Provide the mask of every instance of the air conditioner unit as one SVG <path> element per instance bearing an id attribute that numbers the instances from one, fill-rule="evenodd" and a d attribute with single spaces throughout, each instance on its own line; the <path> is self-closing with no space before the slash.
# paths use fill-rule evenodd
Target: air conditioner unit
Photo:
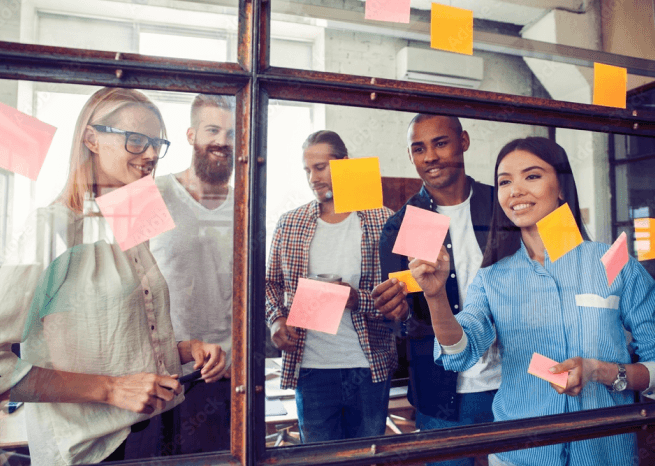
<path id="1" fill-rule="evenodd" d="M 411 47 L 405 47 L 397 53 L 397 79 L 456 87 L 476 89 L 481 85 L 483 77 L 483 59 L 478 57 L 434 50 Z"/>

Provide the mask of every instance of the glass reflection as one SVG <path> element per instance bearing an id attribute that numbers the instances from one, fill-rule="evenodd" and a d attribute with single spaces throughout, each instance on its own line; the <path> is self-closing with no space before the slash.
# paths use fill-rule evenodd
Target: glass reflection
<path id="1" fill-rule="evenodd" d="M 59 185 L 61 192 L 52 202 L 40 200 L 33 187 L 25 193 L 21 176 L 7 172 L 2 199 L 2 224 L 12 224 L 19 234 L 1 231 L 8 247 L 0 262 L 0 288 L 2 325 L 0 351 L 2 399 L 28 402 L 5 422 L 15 427 L 24 418 L 28 432 L 14 436 L 15 445 L 29 444 L 29 454 L 35 464 L 91 463 L 185 453 L 209 452 L 229 448 L 230 412 L 234 100 L 220 96 L 180 96 L 191 122 L 175 127 L 175 132 L 185 134 L 190 155 L 182 172 L 154 177 L 161 153 L 152 145 L 133 151 L 122 132 L 140 133 L 151 141 L 169 139 L 164 119 L 169 110 L 165 97 L 157 94 L 159 106 L 138 90 L 102 88 L 84 102 L 82 94 L 51 93 L 34 107 L 40 119 L 49 120 L 53 103 L 59 107 L 58 117 L 72 109 L 58 104 L 79 101 L 77 125 L 56 122 L 71 140 L 68 179 L 43 170 L 35 186 L 50 191 Z M 17 227 L 16 205 L 35 205 L 38 209 Z M 33 144 L 26 131 L 15 131 L 13 155 L 18 156 L 18 143 Z M 52 153 L 45 164 L 66 162 Z M 172 149 L 165 160 L 171 160 L 184 149 Z M 51 146 L 58 149 L 67 145 L 60 139 Z M 20 342 L 20 351 L 12 352 L 12 344 Z M 121 132 L 98 131 L 109 126 Z M 19 128 L 30 116 L 17 121 Z"/>
<path id="2" fill-rule="evenodd" d="M 86 2 L 78 2 L 71 0 L 13 0 L 0 6 L 0 40 L 44 45 L 140 54 L 176 58 L 228 62 L 236 62 L 237 8 L 238 2 L 229 0 L 219 2 L 205 1 L 199 2 L 189 1 L 165 4 L 149 0 L 90 0 Z"/>
<path id="3" fill-rule="evenodd" d="M 267 274 L 267 320 L 271 328 L 273 344 L 282 350 L 283 360 L 267 360 L 267 420 L 269 446 L 343 438 L 331 435 L 328 395 L 343 394 L 343 385 L 334 380 L 320 379 L 320 405 L 307 400 L 303 378 L 312 386 L 312 377 L 334 369 L 344 374 L 359 352 L 366 354 L 369 370 L 375 365 L 364 344 L 341 359 L 341 369 L 320 367 L 340 352 L 330 334 L 316 348 L 307 350 L 310 330 L 285 324 L 301 278 L 312 278 L 312 256 L 320 249 L 318 229 L 323 203 L 331 199 L 331 181 L 320 172 L 341 153 L 335 140 L 315 141 L 319 134 L 338 135 L 351 157 L 379 157 L 385 205 L 396 211 L 380 230 L 380 281 L 372 289 L 359 286 L 358 297 L 370 294 L 374 306 L 396 337 L 400 368 L 393 373 L 390 403 L 379 411 L 390 415 L 385 434 L 390 434 L 585 410 L 632 403 L 637 393 L 649 390 L 653 323 L 652 278 L 633 257 L 610 285 L 600 258 L 615 238 L 609 232 L 610 200 L 606 169 L 593 167 L 608 167 L 606 135 L 427 115 L 417 115 L 333 106 L 316 106 L 313 117 L 335 130 L 314 132 L 292 157 L 274 142 L 285 135 L 269 130 L 269 196 L 286 200 L 286 214 L 278 200 L 267 212 L 271 242 Z M 619 464 L 634 453 L 635 436 L 625 435 L 499 454 L 488 459 L 492 464 L 540 464 L 563 455 L 573 464 L 597 464 L 608 459 Z M 449 231 L 437 264 L 416 260 L 392 252 L 409 205 L 450 217 Z M 585 242 L 555 261 L 546 253 L 535 223 L 567 202 Z M 549 357 L 564 376 L 566 388 L 555 386 L 527 372 L 534 352 Z M 425 292 L 408 294 L 401 283 L 388 280 L 388 273 L 410 269 Z M 338 264 L 343 241 L 329 247 L 329 264 Z M 353 422 L 343 406 L 334 424 Z M 271 175 L 277 166 L 285 166 L 285 179 Z M 344 214 L 333 225 L 344 226 L 353 215 Z M 442 464 L 474 464 L 472 457 Z M 297 387 L 288 382 L 281 390 L 279 380 L 299 380 Z M 318 204 L 314 217 L 300 215 Z M 501 226 L 493 219 L 502 214 L 508 220 Z M 302 419 L 309 411 L 322 422 Z M 421 236 L 430 238 L 435 233 L 425 230 Z M 353 324 L 359 308 L 349 314 Z M 496 257 L 483 263 L 486 253 Z M 399 385 L 406 385 L 398 399 Z M 304 200 L 295 193 L 304 190 Z"/>

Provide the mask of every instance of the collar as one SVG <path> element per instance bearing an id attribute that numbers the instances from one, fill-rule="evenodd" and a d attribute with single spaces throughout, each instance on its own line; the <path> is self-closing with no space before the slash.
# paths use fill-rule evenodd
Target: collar
<path id="1" fill-rule="evenodd" d="M 427 190 L 424 183 L 419 192 L 419 198 L 423 206 L 418 206 L 432 211 L 436 211 L 437 204 L 434 201 L 434 200 Z M 468 176 L 467 177 L 472 194 L 470 191 L 467 197 L 471 197 L 471 203 L 473 203 L 473 199 L 476 197 L 476 193 L 478 189 L 478 184 L 472 177 Z"/>
<path id="2" fill-rule="evenodd" d="M 315 220 L 319 218 L 320 216 L 320 203 L 315 199 L 310 202 L 308 206 L 309 212 L 310 217 Z M 360 219 L 364 219 L 365 217 L 365 211 L 356 211 L 356 213 Z"/>

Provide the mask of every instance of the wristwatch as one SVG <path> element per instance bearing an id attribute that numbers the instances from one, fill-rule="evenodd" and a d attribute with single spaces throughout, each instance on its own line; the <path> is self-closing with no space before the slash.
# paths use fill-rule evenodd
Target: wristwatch
<path id="1" fill-rule="evenodd" d="M 619 392 L 624 391 L 627 387 L 626 367 L 622 364 L 617 364 L 618 368 L 618 373 L 616 378 L 613 382 L 611 386 L 612 391 Z"/>

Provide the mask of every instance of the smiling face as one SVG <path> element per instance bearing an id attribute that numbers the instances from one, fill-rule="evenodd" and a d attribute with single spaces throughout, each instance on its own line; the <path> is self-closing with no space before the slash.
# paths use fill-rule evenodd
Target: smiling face
<path id="1" fill-rule="evenodd" d="M 501 160 L 497 171 L 498 201 L 507 217 L 518 227 L 525 229 L 534 227 L 537 222 L 558 208 L 563 198 L 554 167 L 535 155 L 525 150 L 516 150 L 509 153 Z"/>
<path id="2" fill-rule="evenodd" d="M 468 148 L 470 143 L 467 131 L 458 132 L 452 119 L 444 116 L 434 116 L 434 117 L 419 121 L 410 126 L 408 133 L 408 149 L 410 161 L 415 165 L 417 172 L 429 191 L 443 189 L 465 179 L 464 164 L 464 153 Z"/>
<path id="3" fill-rule="evenodd" d="M 193 147 L 193 163 L 196 174 L 203 182 L 215 185 L 227 184 L 233 171 L 234 133 L 233 113 L 225 109 L 213 106 L 204 106 L 199 109 L 197 127 L 189 128 L 187 132 L 187 140 Z"/>
<path id="4" fill-rule="evenodd" d="M 309 185 L 320 204 L 332 200 L 332 186 L 330 166 L 329 161 L 337 159 L 332 154 L 332 147 L 326 143 L 321 143 L 308 146 L 303 153 L 303 167 L 306 174 Z"/>
<path id="5" fill-rule="evenodd" d="M 125 134 L 103 133 L 88 127 L 85 136 L 85 144 L 93 154 L 95 162 L 97 181 L 100 186 L 107 187 L 119 187 L 138 180 L 143 177 L 151 174 L 158 160 L 158 154 L 151 145 L 141 154 L 136 155 L 127 151 L 125 147 Z M 160 138 L 162 129 L 158 117 L 150 110 L 140 105 L 130 105 L 118 111 L 107 125 L 117 129 L 139 133 L 154 138 Z"/>

